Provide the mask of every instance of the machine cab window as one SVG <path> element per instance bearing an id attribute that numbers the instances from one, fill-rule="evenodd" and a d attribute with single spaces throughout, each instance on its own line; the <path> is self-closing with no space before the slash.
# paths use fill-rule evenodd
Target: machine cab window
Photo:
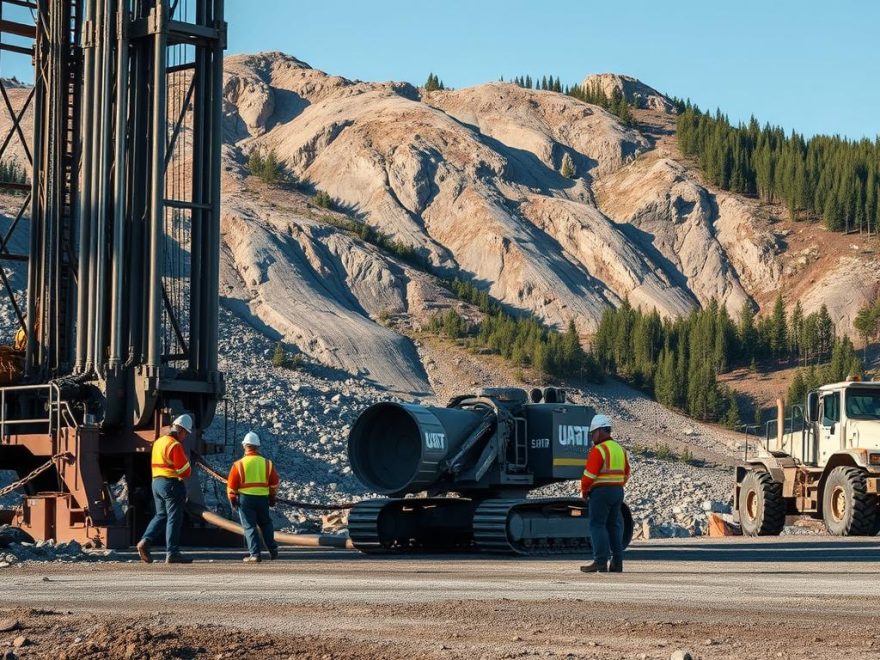
<path id="1" fill-rule="evenodd" d="M 822 396 L 822 425 L 826 427 L 830 427 L 836 424 L 840 421 L 840 394 L 835 392 Z"/>

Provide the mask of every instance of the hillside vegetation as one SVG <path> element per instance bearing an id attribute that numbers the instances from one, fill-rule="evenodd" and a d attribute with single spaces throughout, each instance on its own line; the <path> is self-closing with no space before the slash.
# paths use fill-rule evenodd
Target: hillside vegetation
<path id="1" fill-rule="evenodd" d="M 782 127 L 766 125 L 762 127 L 754 117 L 746 124 L 732 125 L 720 111 L 711 115 L 688 103 L 681 105 L 677 125 L 678 142 L 683 154 L 697 157 L 701 167 L 711 182 L 726 190 L 757 196 L 766 203 L 784 203 L 792 220 L 797 220 L 801 214 L 822 218 L 826 227 L 832 231 L 876 233 L 880 227 L 880 138 L 855 140 L 821 135 L 807 139 L 795 132 L 787 134 Z"/>

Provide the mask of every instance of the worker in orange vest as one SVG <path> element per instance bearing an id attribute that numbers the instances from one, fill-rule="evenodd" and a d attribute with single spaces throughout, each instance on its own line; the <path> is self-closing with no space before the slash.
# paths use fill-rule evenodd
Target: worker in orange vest
<path id="1" fill-rule="evenodd" d="M 183 444 L 193 429 L 193 418 L 188 414 L 183 414 L 173 421 L 170 431 L 153 442 L 151 463 L 152 471 L 152 489 L 156 511 L 137 547 L 138 554 L 144 563 L 153 563 L 149 547 L 164 536 L 166 548 L 166 564 L 191 563 L 193 559 L 183 556 L 179 551 L 179 544 L 186 498 L 186 488 L 184 482 L 191 474 L 191 466 L 186 454 Z"/>
<path id="2" fill-rule="evenodd" d="M 275 506 L 277 491 L 280 479 L 272 461 L 260 455 L 259 450 L 261 443 L 258 434 L 254 432 L 248 432 L 243 439 L 244 457 L 233 464 L 227 480 L 227 493 L 232 508 L 238 511 L 245 536 L 249 554 L 243 561 L 247 563 L 258 563 L 262 561 L 257 528 L 261 531 L 271 559 L 278 559 L 278 546 L 274 539 L 274 529 L 269 509 Z"/>
<path id="3" fill-rule="evenodd" d="M 623 524 L 622 507 L 624 499 L 624 488 L 630 476 L 630 466 L 627 453 L 611 436 L 611 419 L 605 415 L 596 414 L 590 425 L 590 432 L 593 445 L 588 455 L 581 483 L 581 493 L 585 499 L 589 497 L 589 524 L 591 544 L 594 558 L 590 564 L 581 567 L 581 572 L 623 572 Z"/>

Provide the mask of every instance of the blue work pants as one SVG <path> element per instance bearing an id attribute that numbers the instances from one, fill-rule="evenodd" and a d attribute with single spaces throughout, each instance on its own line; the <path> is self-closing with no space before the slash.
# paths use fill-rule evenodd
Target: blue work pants
<path id="1" fill-rule="evenodd" d="M 622 561 L 623 553 L 623 522 L 622 507 L 624 500 L 624 488 L 620 486 L 594 486 L 589 492 L 589 525 L 592 550 L 595 563 L 606 563 L 612 558 L 616 561 Z"/>
<path id="2" fill-rule="evenodd" d="M 182 480 L 174 478 L 157 477 L 152 480 L 152 489 L 155 505 L 155 514 L 144 533 L 143 538 L 150 545 L 158 544 L 161 540 L 165 541 L 167 555 L 173 555 L 178 553 L 186 498 L 186 487 Z"/>
<path id="3" fill-rule="evenodd" d="M 268 496 L 240 494 L 238 497 L 239 515 L 244 532 L 249 553 L 253 556 L 260 556 L 260 544 L 257 529 L 261 531 L 266 547 L 271 551 L 277 549 L 277 544 L 274 539 L 274 528 L 270 513 L 269 500 Z"/>

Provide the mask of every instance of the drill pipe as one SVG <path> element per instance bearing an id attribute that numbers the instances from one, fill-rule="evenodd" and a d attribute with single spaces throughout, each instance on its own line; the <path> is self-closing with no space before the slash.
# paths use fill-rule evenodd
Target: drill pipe
<path id="1" fill-rule="evenodd" d="M 301 547 L 319 547 L 345 549 L 353 549 L 354 547 L 350 539 L 330 535 L 308 534 L 292 534 L 280 532 L 275 532 L 275 540 L 280 544 Z M 244 532 L 241 526 L 211 511 L 200 505 L 189 503 L 188 508 L 189 513 L 212 525 L 242 536 Z"/>

